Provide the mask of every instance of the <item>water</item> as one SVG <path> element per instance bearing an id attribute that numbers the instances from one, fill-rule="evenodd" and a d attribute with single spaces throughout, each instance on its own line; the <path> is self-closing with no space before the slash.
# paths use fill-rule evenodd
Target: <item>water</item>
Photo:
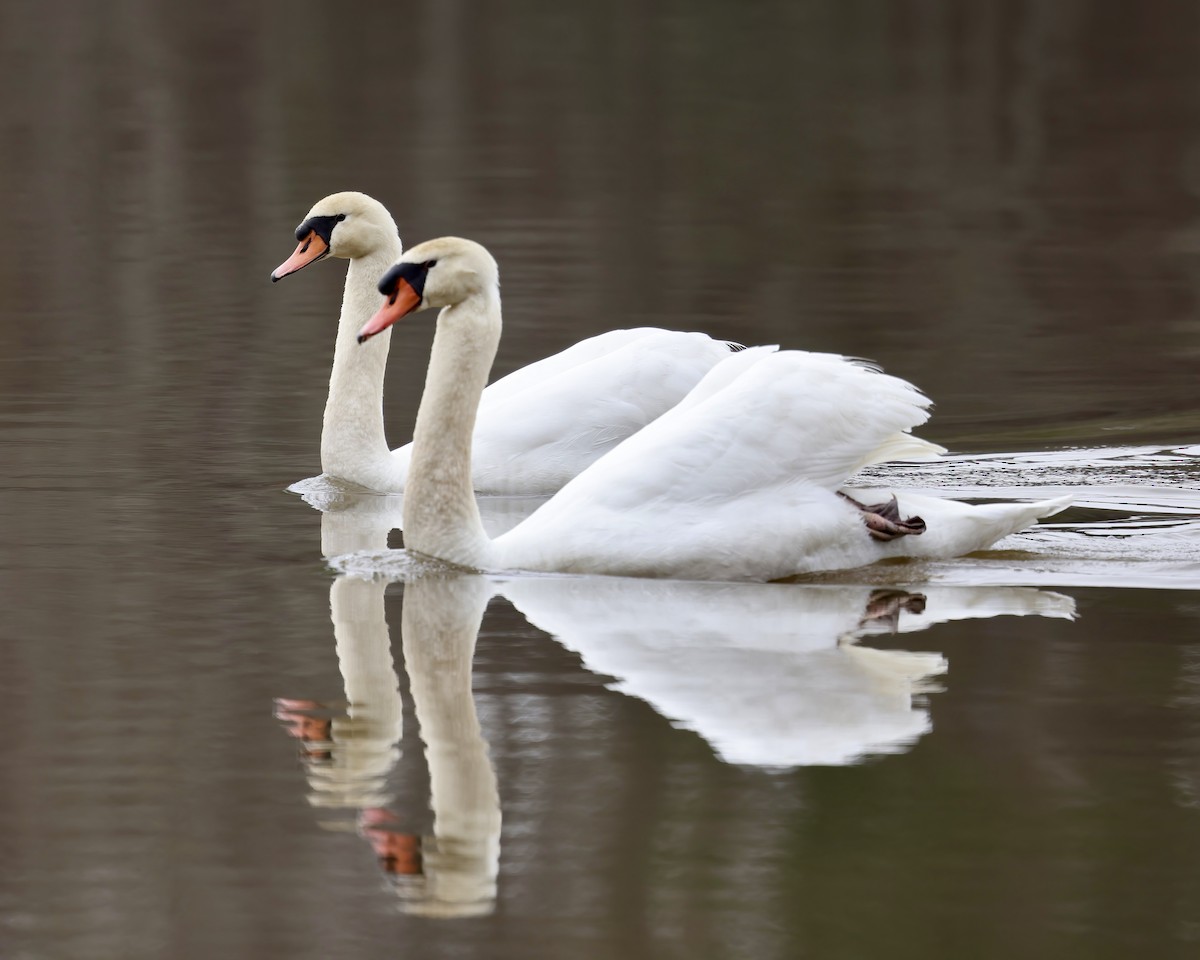
<path id="1" fill-rule="evenodd" d="M 15 958 L 709 957 L 1192 957 L 1200 939 L 1200 463 L 1197 446 L 1197 11 L 1088 2 L 985 4 L 766 3 L 739 7 L 432 4 L 399 14 L 393 5 L 76 5 L 14 1 L 0 9 L 0 47 L 17 83 L 0 100 L 5 226 L 0 232 L 1 721 L 6 734 L 0 809 L 0 953 Z M 325 490 L 320 512 L 284 488 L 313 474 L 342 265 L 327 262 L 273 287 L 266 274 L 292 250 L 292 228 L 320 195 L 352 187 L 387 202 L 408 242 L 452 232 L 485 241 L 502 265 L 506 325 L 497 374 L 611 326 L 648 323 L 871 357 L 924 387 L 939 405 L 925 435 L 955 451 L 945 465 L 880 471 L 867 479 L 974 498 L 1076 493 L 1072 510 L 986 554 L 949 563 L 888 565 L 781 585 L 728 587 L 559 578 L 363 579 L 330 571 L 322 549 L 384 547 L 394 501 Z M 387 392 L 391 438 L 407 440 L 432 329 L 417 321 L 396 329 Z"/>

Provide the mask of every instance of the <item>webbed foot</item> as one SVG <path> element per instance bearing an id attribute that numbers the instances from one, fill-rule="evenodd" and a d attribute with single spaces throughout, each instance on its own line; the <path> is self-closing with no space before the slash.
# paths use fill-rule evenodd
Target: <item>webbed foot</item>
<path id="1" fill-rule="evenodd" d="M 925 531 L 926 525 L 922 518 L 916 516 L 901 518 L 897 499 L 894 494 L 888 502 L 872 505 L 865 505 L 839 490 L 839 495 L 860 510 L 864 521 L 872 538 L 885 543 L 905 535 L 919 535 Z"/>

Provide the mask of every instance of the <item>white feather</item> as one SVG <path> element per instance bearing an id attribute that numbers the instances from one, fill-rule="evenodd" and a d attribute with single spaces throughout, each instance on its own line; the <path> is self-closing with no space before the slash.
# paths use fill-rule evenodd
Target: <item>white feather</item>
<path id="1" fill-rule="evenodd" d="M 788 351 L 733 354 L 709 372 L 688 398 L 601 457 L 522 523 L 493 541 L 484 534 L 470 484 L 470 430 L 501 330 L 497 267 L 485 249 L 469 241 L 445 237 L 409 251 L 406 262 L 436 261 L 425 282 L 426 303 L 442 307 L 418 419 L 409 488 L 404 505 L 405 544 L 416 552 L 475 569 L 511 569 L 706 580 L 772 580 L 812 571 L 851 568 L 894 556 L 949 557 L 986 548 L 1000 538 L 1063 508 L 1070 498 L 979 506 L 901 495 L 900 516 L 922 515 L 927 531 L 883 543 L 872 539 L 858 508 L 837 495 L 840 485 L 881 450 L 905 446 L 910 429 L 928 420 L 930 401 L 915 387 L 868 364 L 835 355 Z"/>

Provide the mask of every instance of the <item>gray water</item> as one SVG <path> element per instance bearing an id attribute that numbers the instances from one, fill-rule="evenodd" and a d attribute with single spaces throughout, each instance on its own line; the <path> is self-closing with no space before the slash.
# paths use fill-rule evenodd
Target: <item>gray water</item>
<path id="1" fill-rule="evenodd" d="M 1192 957 L 1200 938 L 1200 412 L 1195 383 L 1200 349 L 1200 7 L 1063 0 L 1053 3 L 466 4 L 79 4 L 9 0 L 0 6 L 0 47 L 10 80 L 0 98 L 0 530 L 0 725 L 0 953 L 7 958 L 756 957 Z M 487 243 L 501 264 L 506 322 L 497 375 L 610 327 L 651 324 L 872 358 L 924 388 L 938 404 L 925 436 L 953 450 L 946 463 L 879 470 L 869 480 L 970 498 L 1076 494 L 1071 510 L 987 553 L 947 563 L 887 565 L 777 585 L 700 585 L 578 578 L 365 579 L 330 569 L 321 545 L 386 546 L 396 503 L 330 488 L 311 505 L 285 488 L 317 472 L 320 420 L 344 265 L 331 260 L 275 286 L 266 276 L 295 246 L 291 231 L 315 199 L 341 188 L 368 191 L 390 207 L 407 242 L 455 232 Z M 417 321 L 396 328 L 386 397 L 391 440 L 408 439 L 432 331 Z"/>

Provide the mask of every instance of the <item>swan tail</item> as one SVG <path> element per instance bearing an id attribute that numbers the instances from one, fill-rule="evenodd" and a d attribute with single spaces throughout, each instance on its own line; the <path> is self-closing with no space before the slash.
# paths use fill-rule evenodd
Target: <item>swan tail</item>
<path id="1" fill-rule="evenodd" d="M 1033 526 L 1037 521 L 1061 512 L 1073 501 L 1072 495 L 1057 498 L 1027 503 L 989 504 L 979 505 L 978 510 L 994 514 L 993 529 L 989 536 L 989 542 L 976 549 L 984 549 L 1005 536 L 1019 532 Z"/>
<path id="2" fill-rule="evenodd" d="M 919 513 L 927 525 L 925 532 L 919 537 L 906 537 L 880 545 L 883 549 L 894 548 L 892 555 L 923 556 L 933 558 L 948 558 L 988 549 L 1005 537 L 1017 533 L 1066 508 L 1074 498 L 1067 496 L 1032 502 L 1009 502 L 972 505 L 950 500 L 940 500 L 899 491 L 899 509 L 906 515 Z"/>
<path id="3" fill-rule="evenodd" d="M 1015 511 L 1023 525 L 1017 529 L 1023 529 L 1040 520 L 1059 514 L 1070 506 L 1076 497 L 1069 493 L 1062 497 L 1055 497 L 1048 500 L 1035 500 L 1031 503 L 1020 503 L 1004 504 Z"/>
<path id="4" fill-rule="evenodd" d="M 1034 525 L 1037 521 L 1061 512 L 1073 501 L 1070 495 L 1052 499 L 1025 503 L 1004 503 L 979 505 L 975 509 L 985 521 L 986 525 L 984 536 L 985 542 L 971 549 L 979 550 L 986 549 L 1004 537 L 1020 532 Z"/>
<path id="5" fill-rule="evenodd" d="M 935 459 L 947 453 L 946 448 L 918 437 L 906 432 L 900 432 L 889 438 L 868 454 L 854 467 L 854 472 L 871 465 L 899 461 L 926 461 Z"/>

